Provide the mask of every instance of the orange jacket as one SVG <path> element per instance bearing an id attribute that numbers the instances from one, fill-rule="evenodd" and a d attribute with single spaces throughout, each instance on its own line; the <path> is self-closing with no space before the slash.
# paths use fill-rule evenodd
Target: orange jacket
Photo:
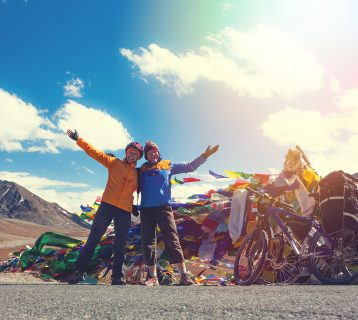
<path id="1" fill-rule="evenodd" d="M 88 155 L 105 166 L 108 170 L 108 178 L 105 190 L 102 197 L 102 201 L 110 204 L 129 212 L 132 212 L 133 206 L 133 194 L 137 187 L 138 182 L 137 179 L 137 172 L 135 168 L 135 164 L 130 164 L 117 158 L 106 155 L 104 152 L 97 149 L 85 141 L 81 137 L 77 141 L 77 145 L 83 149 Z"/>

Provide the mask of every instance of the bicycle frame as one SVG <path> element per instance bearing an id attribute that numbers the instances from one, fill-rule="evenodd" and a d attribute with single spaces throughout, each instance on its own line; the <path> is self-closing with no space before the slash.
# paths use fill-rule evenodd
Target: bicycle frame
<path id="1" fill-rule="evenodd" d="M 262 227 L 262 223 L 267 224 L 272 228 L 272 226 L 269 220 L 270 218 L 278 225 L 282 232 L 284 236 L 295 252 L 298 255 L 305 258 L 308 257 L 308 254 L 304 255 L 305 243 L 298 242 L 290 229 L 290 227 L 286 225 L 285 220 L 290 222 L 290 219 L 301 222 L 311 224 L 311 228 L 307 235 L 311 235 L 312 239 L 315 233 L 320 232 L 323 237 L 329 248 L 333 248 L 335 241 L 324 233 L 323 229 L 315 219 L 298 215 L 294 213 L 281 208 L 271 206 L 267 208 L 266 212 L 259 215 L 258 227 Z M 284 220 L 279 217 L 281 216 L 285 216 Z"/>
<path id="2" fill-rule="evenodd" d="M 354 268 L 358 259 L 351 252 L 355 248 L 348 246 L 346 252 L 342 246 L 347 233 L 337 234 L 326 234 L 317 219 L 318 207 L 313 217 L 306 217 L 296 214 L 292 206 L 267 194 L 258 192 L 255 190 L 249 189 L 255 196 L 249 196 L 251 201 L 256 196 L 258 200 L 256 213 L 257 221 L 255 229 L 245 237 L 237 255 L 235 263 L 235 276 L 239 284 L 248 285 L 260 279 L 260 272 L 265 272 L 264 266 L 270 272 L 277 272 L 277 277 L 272 282 L 288 283 L 295 280 L 295 274 L 298 278 L 301 272 L 309 268 L 322 283 L 331 284 L 344 284 L 348 283 L 356 278 L 358 270 L 353 268 L 350 264 L 346 265 L 346 261 L 355 261 Z M 245 259 L 256 259 L 257 268 L 249 269 L 249 276 L 240 280 L 239 273 L 240 260 L 246 268 Z M 303 223 L 302 236 L 300 230 L 295 229 L 295 223 Z M 271 283 L 263 278 L 262 282 Z M 258 252 L 251 249 L 257 247 Z M 246 258 L 241 261 L 242 256 Z M 327 275 L 326 270 L 330 271 Z M 250 268 L 256 266 L 253 264 Z"/>

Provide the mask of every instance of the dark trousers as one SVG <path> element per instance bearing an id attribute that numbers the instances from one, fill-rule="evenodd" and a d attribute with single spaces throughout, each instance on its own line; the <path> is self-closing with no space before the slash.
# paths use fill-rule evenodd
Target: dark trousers
<path id="1" fill-rule="evenodd" d="M 125 255 L 125 247 L 131 220 L 131 215 L 130 213 L 112 205 L 104 202 L 103 201 L 98 209 L 92 225 L 90 233 L 86 243 L 82 249 L 76 264 L 76 269 L 82 272 L 86 272 L 95 249 L 113 218 L 114 222 L 115 237 L 114 246 L 112 278 L 117 278 L 125 281 L 125 275 L 123 270 L 123 266 Z"/>
<path id="2" fill-rule="evenodd" d="M 144 260 L 145 264 L 152 267 L 156 262 L 156 226 L 159 225 L 162 234 L 166 249 L 169 255 L 169 262 L 172 264 L 184 262 L 183 252 L 180 244 L 176 226 L 171 206 L 161 206 L 163 207 L 141 208 L 141 224 L 142 244 Z"/>

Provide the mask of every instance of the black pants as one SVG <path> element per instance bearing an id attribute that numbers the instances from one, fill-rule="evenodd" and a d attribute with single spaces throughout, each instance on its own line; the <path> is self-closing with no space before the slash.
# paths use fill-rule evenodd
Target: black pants
<path id="1" fill-rule="evenodd" d="M 125 281 L 125 275 L 123 271 L 123 266 L 125 255 L 125 247 L 131 220 L 131 215 L 130 213 L 112 205 L 104 202 L 102 202 L 96 213 L 87 242 L 81 251 L 78 259 L 76 263 L 76 269 L 82 272 L 86 272 L 90 261 L 93 255 L 95 249 L 110 223 L 114 218 L 114 227 L 115 233 L 114 252 L 112 278 L 117 278 Z"/>
<path id="2" fill-rule="evenodd" d="M 142 245 L 145 265 L 152 266 L 156 263 L 156 227 L 158 224 L 162 233 L 166 249 L 169 255 L 169 262 L 172 264 L 184 262 L 183 252 L 180 244 L 176 226 L 171 206 L 161 206 L 163 207 L 141 208 L 141 223 Z"/>

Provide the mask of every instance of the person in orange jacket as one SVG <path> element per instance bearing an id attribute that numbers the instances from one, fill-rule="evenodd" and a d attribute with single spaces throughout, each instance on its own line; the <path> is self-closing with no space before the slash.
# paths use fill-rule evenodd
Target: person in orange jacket
<path id="1" fill-rule="evenodd" d="M 125 158 L 122 160 L 107 154 L 102 151 L 97 149 L 80 137 L 77 131 L 73 131 L 69 129 L 66 134 L 72 139 L 75 140 L 77 145 L 81 148 L 91 157 L 103 165 L 108 169 L 108 179 L 106 187 L 102 197 L 102 202 L 98 209 L 92 225 L 90 233 L 86 243 L 82 249 L 76 263 L 76 270 L 72 275 L 68 282 L 71 284 L 76 284 L 84 279 L 84 273 L 87 269 L 96 247 L 112 220 L 114 220 L 115 235 L 114 248 L 112 278 L 111 285 L 123 285 L 126 283 L 123 268 L 126 241 L 131 221 L 131 213 L 133 209 L 133 194 L 138 186 L 138 181 L 137 172 L 135 167 L 137 162 L 143 155 L 143 147 L 137 142 L 133 142 L 127 145 L 125 149 Z"/>

